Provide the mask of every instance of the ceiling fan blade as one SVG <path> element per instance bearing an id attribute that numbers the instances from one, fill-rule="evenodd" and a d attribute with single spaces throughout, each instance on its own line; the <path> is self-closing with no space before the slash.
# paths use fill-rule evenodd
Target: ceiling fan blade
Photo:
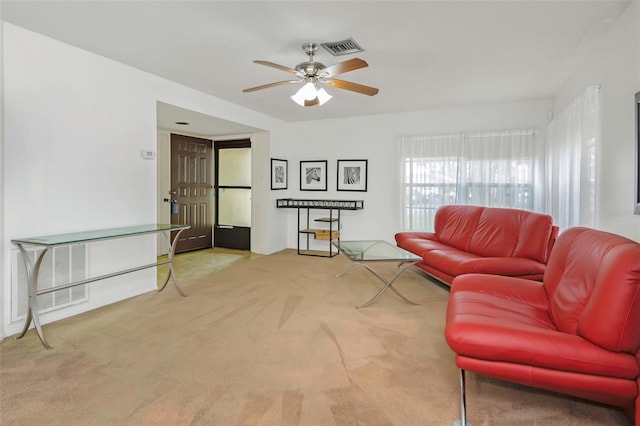
<path id="1" fill-rule="evenodd" d="M 332 87 L 343 89 L 359 93 L 370 96 L 376 95 L 380 91 L 376 88 L 359 84 L 347 81 L 335 79 L 328 79 L 323 83 Z"/>
<path id="2" fill-rule="evenodd" d="M 254 63 L 267 66 L 270 67 L 284 71 L 288 73 L 302 77 L 304 76 L 304 74 L 294 69 L 268 61 L 255 60 Z"/>
<path id="3" fill-rule="evenodd" d="M 368 66 L 368 62 L 358 58 L 354 58 L 349 60 L 329 66 L 321 70 L 319 74 L 324 76 L 326 72 L 326 77 L 329 78 L 333 76 L 355 70 L 363 68 Z"/>
<path id="4" fill-rule="evenodd" d="M 289 80 L 285 81 L 281 81 L 267 84 L 254 87 L 245 89 L 244 88 L 243 92 L 247 93 L 255 91 L 283 85 L 298 83 L 299 83 L 303 82 L 300 80 Z"/>

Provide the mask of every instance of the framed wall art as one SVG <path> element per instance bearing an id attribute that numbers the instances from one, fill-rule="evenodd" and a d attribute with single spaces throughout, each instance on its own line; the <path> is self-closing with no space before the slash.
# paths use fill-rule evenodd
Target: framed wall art
<path id="1" fill-rule="evenodd" d="M 327 191 L 327 160 L 321 160 L 319 161 L 300 161 L 300 190 L 307 191 Z"/>
<path id="2" fill-rule="evenodd" d="M 287 189 L 288 185 L 288 161 L 281 159 L 275 159 L 271 158 L 271 190 L 280 190 Z"/>
<path id="3" fill-rule="evenodd" d="M 338 177 L 337 178 L 337 191 L 358 191 L 367 192 L 367 172 L 368 160 L 337 160 Z"/>

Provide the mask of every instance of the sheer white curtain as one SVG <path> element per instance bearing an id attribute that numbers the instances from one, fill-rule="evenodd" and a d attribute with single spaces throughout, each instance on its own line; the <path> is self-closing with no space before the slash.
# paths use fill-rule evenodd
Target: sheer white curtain
<path id="1" fill-rule="evenodd" d="M 463 155 L 467 162 L 464 176 L 467 180 L 466 184 L 468 189 L 466 203 L 494 207 L 508 207 L 529 210 L 535 210 L 534 192 L 537 162 L 535 144 L 535 137 L 536 133 L 534 129 L 520 129 L 503 131 L 470 133 L 465 135 Z"/>
<path id="2" fill-rule="evenodd" d="M 423 136 L 408 136 L 401 138 L 400 146 L 403 189 L 402 198 L 402 228 L 408 230 L 433 229 L 433 215 L 439 206 L 447 204 L 469 204 L 489 206 L 520 208 L 534 210 L 534 199 L 537 159 L 535 144 L 535 129 L 512 130 Z"/>
<path id="3" fill-rule="evenodd" d="M 546 200 L 547 210 L 561 230 L 575 226 L 595 226 L 596 216 L 596 171 L 596 160 L 600 137 L 600 115 L 599 86 L 590 86 L 550 122 L 547 129 L 546 187 Z"/>
<path id="4" fill-rule="evenodd" d="M 438 206 L 446 204 L 457 204 L 459 200 L 459 188 L 460 174 L 459 159 L 461 154 L 463 134 L 444 134 L 442 135 L 416 136 L 401 137 L 400 145 L 401 167 L 401 181 L 403 185 L 401 209 L 402 228 L 408 230 L 433 229 L 433 218 L 435 210 Z"/>

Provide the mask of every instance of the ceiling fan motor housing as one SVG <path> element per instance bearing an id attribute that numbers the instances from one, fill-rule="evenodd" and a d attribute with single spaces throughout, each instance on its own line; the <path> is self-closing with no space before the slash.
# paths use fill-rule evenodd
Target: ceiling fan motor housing
<path id="1" fill-rule="evenodd" d="M 319 71 L 325 68 L 325 67 L 321 62 L 307 61 L 296 65 L 295 69 L 300 72 L 301 72 L 307 77 L 316 77 Z"/>
<path id="2" fill-rule="evenodd" d="M 309 56 L 308 61 L 303 62 L 296 65 L 295 69 L 304 74 L 308 78 L 312 77 L 316 77 L 319 71 L 325 68 L 325 67 L 322 63 L 313 61 L 313 57 L 317 52 L 320 46 L 318 43 L 311 42 L 301 45 L 306 54 Z"/>

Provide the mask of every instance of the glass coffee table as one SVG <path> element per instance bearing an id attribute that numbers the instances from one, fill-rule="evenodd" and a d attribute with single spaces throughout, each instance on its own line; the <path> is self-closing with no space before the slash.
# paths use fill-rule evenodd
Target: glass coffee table
<path id="1" fill-rule="evenodd" d="M 342 276 L 349 272 L 356 264 L 362 266 L 378 278 L 384 285 L 375 296 L 365 303 L 357 307 L 358 309 L 366 307 L 373 303 L 385 290 L 390 289 L 403 300 L 408 303 L 414 305 L 420 305 L 411 301 L 398 292 L 398 291 L 393 285 L 396 279 L 409 267 L 422 260 L 422 258 L 414 254 L 382 240 L 344 241 L 338 240 L 331 242 L 338 250 L 352 261 L 351 265 L 344 271 L 336 275 L 336 277 Z M 377 262 L 398 262 L 398 270 L 389 280 L 384 277 L 370 265 Z"/>

